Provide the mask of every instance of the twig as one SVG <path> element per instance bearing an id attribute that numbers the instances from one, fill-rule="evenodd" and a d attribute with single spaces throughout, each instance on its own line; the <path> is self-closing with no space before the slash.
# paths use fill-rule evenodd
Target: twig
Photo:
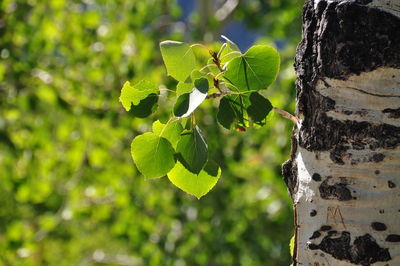
<path id="1" fill-rule="evenodd" d="M 298 123 L 298 119 L 296 117 L 289 113 L 285 111 L 275 107 L 273 107 L 273 110 L 278 113 L 285 118 L 290 120 L 297 125 Z"/>
<path id="2" fill-rule="evenodd" d="M 206 99 L 207 98 L 208 99 L 213 98 L 217 98 L 225 95 L 232 94 L 229 92 L 222 91 L 219 93 L 215 93 L 207 95 Z"/>

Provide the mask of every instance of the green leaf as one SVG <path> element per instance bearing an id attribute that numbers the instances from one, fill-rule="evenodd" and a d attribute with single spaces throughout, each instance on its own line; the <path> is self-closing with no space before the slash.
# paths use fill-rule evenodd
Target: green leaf
<path id="1" fill-rule="evenodd" d="M 190 97 L 190 93 L 184 93 L 178 97 L 177 101 L 174 106 L 174 115 L 177 117 L 184 117 L 186 116 L 182 116 L 187 113 L 189 106 Z"/>
<path id="2" fill-rule="evenodd" d="M 148 132 L 142 135 L 135 137 L 131 144 L 131 154 L 136 165 L 139 171 L 147 178 L 158 178 L 164 176 L 173 168 L 175 164 L 174 155 L 174 150 L 171 144 L 167 139 L 160 137 L 153 133 Z"/>
<path id="3" fill-rule="evenodd" d="M 193 173 L 198 174 L 207 162 L 208 156 L 208 148 L 204 138 L 201 133 L 199 128 L 196 126 L 193 130 L 182 133 L 181 138 L 177 145 L 176 151 L 178 160 L 190 171 Z"/>
<path id="4" fill-rule="evenodd" d="M 189 194 L 193 195 L 199 199 L 210 191 L 216 184 L 221 175 L 221 169 L 216 163 L 212 161 L 208 161 L 203 170 L 197 175 L 193 173 L 188 170 L 178 161 L 173 169 L 168 173 L 168 177 L 171 182 L 176 186 L 185 192 Z"/>
<path id="5" fill-rule="evenodd" d="M 177 96 L 179 96 L 186 93 L 190 93 L 193 89 L 194 88 L 194 84 L 191 82 L 178 82 L 177 86 L 176 91 Z"/>
<path id="6" fill-rule="evenodd" d="M 207 75 L 197 70 L 193 70 L 191 74 L 191 77 L 187 79 L 183 82 L 178 82 L 176 90 L 177 96 L 179 96 L 185 93 L 188 93 L 192 92 L 195 86 L 195 81 L 202 78 L 207 80 L 210 88 L 213 85 L 211 81 L 207 79 Z"/>
<path id="7" fill-rule="evenodd" d="M 136 117 L 143 118 L 144 118 L 150 115 L 155 112 L 157 108 L 158 96 L 157 94 L 150 94 L 148 97 L 140 101 L 138 105 L 132 105 L 130 110 L 129 113 Z"/>
<path id="8" fill-rule="evenodd" d="M 160 43 L 160 48 L 164 63 L 166 67 L 168 75 L 169 75 L 179 81 L 185 81 L 189 77 L 191 73 L 197 66 L 195 56 L 193 51 L 191 47 L 187 43 L 172 41 L 164 41 Z"/>
<path id="9" fill-rule="evenodd" d="M 153 131 L 155 134 L 168 140 L 172 145 L 175 149 L 177 144 L 180 139 L 181 132 L 183 131 L 183 127 L 179 121 L 175 121 L 167 124 L 163 124 L 158 120 L 153 123 L 152 127 Z"/>
<path id="10" fill-rule="evenodd" d="M 147 81 L 143 80 L 138 83 L 132 87 L 129 81 L 126 81 L 121 90 L 121 93 L 119 99 L 126 111 L 128 111 L 131 109 L 131 105 L 138 105 L 142 100 L 146 98 L 151 94 L 159 94 L 159 90 L 158 87 Z"/>
<path id="11" fill-rule="evenodd" d="M 251 105 L 248 107 L 247 111 L 248 115 L 252 118 L 253 122 L 261 126 L 265 125 L 266 116 L 267 116 L 272 109 L 272 105 L 269 100 L 265 98 L 257 92 L 253 92 L 250 96 L 250 101 Z"/>
<path id="12" fill-rule="evenodd" d="M 241 56 L 240 50 L 237 45 L 225 36 L 223 35 L 220 36 L 225 40 L 226 45 L 224 49 L 221 53 L 220 56 L 220 60 L 222 64 L 224 64 L 235 58 L 239 56 Z"/>
<path id="13" fill-rule="evenodd" d="M 248 126 L 247 119 L 247 115 L 246 110 L 249 105 L 249 100 L 247 95 L 234 94 L 232 95 L 228 95 L 223 97 L 220 101 L 219 109 L 218 110 L 217 119 L 220 124 L 227 129 L 237 128 L 238 127 L 244 127 Z"/>
<path id="14" fill-rule="evenodd" d="M 174 115 L 181 118 L 189 116 L 206 98 L 208 93 L 208 88 L 209 84 L 207 79 L 203 78 L 195 79 L 194 86 L 194 90 L 190 93 L 185 93 L 179 96 L 175 105 L 174 106 Z"/>
<path id="15" fill-rule="evenodd" d="M 226 66 L 226 70 L 224 77 L 227 81 L 235 86 L 236 90 L 243 91 L 257 91 L 261 89 L 265 89 L 275 80 L 279 70 L 280 61 L 278 52 L 274 48 L 264 45 L 257 45 L 252 47 L 243 55 L 232 59 Z"/>

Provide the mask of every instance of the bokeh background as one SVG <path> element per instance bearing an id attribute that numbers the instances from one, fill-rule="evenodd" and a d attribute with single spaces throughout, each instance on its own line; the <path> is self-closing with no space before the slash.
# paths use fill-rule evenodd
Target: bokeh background
<path id="1" fill-rule="evenodd" d="M 176 188 L 165 178 L 147 181 L 137 172 L 130 155 L 130 143 L 134 136 L 148 130 L 152 122 L 163 115 L 163 109 L 149 119 L 139 119 L 124 111 L 118 100 L 121 87 L 126 80 L 136 82 L 144 77 L 173 90 L 176 83 L 166 76 L 158 46 L 159 42 L 167 39 L 206 43 L 212 47 L 222 33 L 237 43 L 244 53 L 253 43 L 265 43 L 279 48 L 282 59 L 281 71 L 277 81 L 265 94 L 275 106 L 293 112 L 295 98 L 293 60 L 301 29 L 300 13 L 303 2 L 298 0 L 146 0 L 47 0 L 1 0 L 0 5 L 0 265 L 265 265 L 290 265 L 289 241 L 293 233 L 292 206 L 280 173 L 280 165 L 289 158 L 291 122 L 271 113 L 266 127 L 242 132 L 230 132 L 217 125 L 215 117 L 218 100 L 206 102 L 196 116 L 207 137 L 212 157 L 222 166 L 223 174 L 215 188 L 199 201 Z"/>

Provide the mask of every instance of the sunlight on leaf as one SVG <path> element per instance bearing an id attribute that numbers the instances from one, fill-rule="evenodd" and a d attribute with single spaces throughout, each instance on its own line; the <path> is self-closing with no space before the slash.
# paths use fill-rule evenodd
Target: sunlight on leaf
<path id="1" fill-rule="evenodd" d="M 168 173 L 168 177 L 171 182 L 176 186 L 185 192 L 194 196 L 199 199 L 210 191 L 216 184 L 221 175 L 221 170 L 217 164 L 213 161 L 209 161 L 205 166 L 203 170 L 197 175 L 193 173 L 188 170 L 178 161 L 173 169 Z"/>
<path id="2" fill-rule="evenodd" d="M 167 70 L 167 74 L 179 81 L 183 82 L 189 77 L 191 73 L 197 66 L 195 56 L 191 47 L 187 43 L 167 40 L 160 43 L 160 47 L 161 53 Z"/>
<path id="3" fill-rule="evenodd" d="M 153 133 L 148 132 L 142 135 L 135 137 L 131 145 L 131 154 L 134 161 L 137 167 L 142 174 L 147 178 L 158 178 L 164 176 L 173 168 L 175 164 L 174 155 L 174 150 L 171 144 L 167 139 L 160 137 Z"/>
<path id="4" fill-rule="evenodd" d="M 244 55 L 232 59 L 226 66 L 226 70 L 224 77 L 227 81 L 233 84 L 240 91 L 257 91 L 261 89 L 265 89 L 275 80 L 279 70 L 280 61 L 278 52 L 274 48 L 264 45 L 252 46 Z"/>
<path id="5" fill-rule="evenodd" d="M 131 105 L 137 105 L 141 102 L 140 101 L 146 98 L 151 94 L 159 94 L 159 90 L 158 87 L 147 81 L 143 80 L 136 84 L 137 85 L 132 86 L 129 81 L 126 81 L 121 90 L 121 94 L 119 98 L 119 99 L 126 111 L 128 111 L 131 109 Z"/>
<path id="6" fill-rule="evenodd" d="M 175 121 L 167 124 L 163 124 L 158 120 L 153 123 L 152 127 L 153 131 L 155 134 L 168 140 L 172 145 L 175 149 L 177 144 L 180 139 L 181 132 L 183 131 L 183 127 L 179 121 Z"/>
<path id="7" fill-rule="evenodd" d="M 179 96 L 176 103 L 174 107 L 174 115 L 181 118 L 189 116 L 206 98 L 208 93 L 208 86 L 209 88 L 208 80 L 204 78 L 195 79 L 193 91 L 189 93 L 185 93 Z"/>

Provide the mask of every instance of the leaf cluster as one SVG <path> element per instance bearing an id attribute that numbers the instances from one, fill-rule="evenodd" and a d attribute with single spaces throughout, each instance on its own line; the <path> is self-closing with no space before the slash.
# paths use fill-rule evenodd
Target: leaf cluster
<path id="1" fill-rule="evenodd" d="M 161 54 L 168 74 L 178 82 L 175 90 L 167 90 L 176 93 L 171 117 L 166 124 L 157 121 L 153 123 L 153 131 L 135 137 L 131 145 L 131 151 L 132 157 L 139 171 L 147 178 L 159 178 L 166 175 L 173 184 L 184 191 L 199 198 L 209 192 L 216 184 L 221 174 L 221 169 L 209 156 L 207 141 L 203 133 L 196 123 L 194 112 L 206 99 L 220 98 L 217 116 L 218 123 L 228 130 L 245 131 L 248 126 L 265 126 L 267 116 L 273 107 L 269 100 L 258 92 L 267 88 L 276 78 L 279 70 L 280 60 L 278 52 L 272 47 L 265 45 L 256 45 L 251 47 L 243 54 L 235 44 L 224 36 L 225 41 L 216 52 L 201 44 L 190 45 L 184 42 L 170 41 L 164 41 L 160 43 Z M 132 86 L 128 80 L 122 88 L 119 99 L 126 111 L 130 111 L 136 117 L 144 118 L 155 112 L 162 88 L 143 80 Z M 206 65 L 201 65 L 197 59 L 195 49 L 206 49 L 209 55 Z"/>

